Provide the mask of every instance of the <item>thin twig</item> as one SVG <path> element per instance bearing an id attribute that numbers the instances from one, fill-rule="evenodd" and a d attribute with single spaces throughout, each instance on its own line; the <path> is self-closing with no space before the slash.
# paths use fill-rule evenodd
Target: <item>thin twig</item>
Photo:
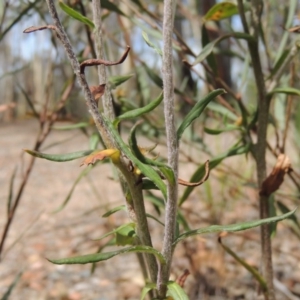
<path id="1" fill-rule="evenodd" d="M 17 191 L 14 201 L 13 205 L 10 210 L 4 228 L 1 238 L 0 245 L 0 256 L 1 256 L 8 233 L 15 215 L 18 207 L 20 203 L 24 190 L 34 166 L 35 161 L 36 157 L 32 156 L 30 159 L 21 183 Z M 41 122 L 40 130 L 37 136 L 35 144 L 33 148 L 35 151 L 39 151 L 40 148 L 51 131 L 53 123 L 57 120 L 58 116 L 58 112 L 64 105 L 67 99 L 70 94 L 71 90 L 70 86 L 72 87 L 74 83 L 74 78 L 71 83 L 66 88 L 59 102 L 55 111 L 51 115 L 49 122 Z"/>
<path id="2" fill-rule="evenodd" d="M 174 18 L 175 1 L 171 0 L 165 0 L 164 3 L 163 36 L 163 61 L 162 74 L 163 72 L 164 109 L 166 132 L 168 155 L 168 163 L 174 172 L 175 180 L 174 184 L 168 182 L 167 189 L 167 199 L 165 217 L 165 228 L 162 253 L 166 260 L 166 264 L 160 267 L 157 283 L 158 292 L 160 299 L 165 299 L 167 287 L 166 285 L 169 279 L 171 265 L 173 252 L 173 244 L 175 237 L 175 231 L 177 212 L 178 186 L 177 187 L 178 175 L 178 144 L 175 123 L 174 98 L 173 69 L 173 60 L 172 41 Z"/>
<path id="3" fill-rule="evenodd" d="M 104 59 L 103 46 L 102 21 L 101 10 L 101 0 L 92 0 L 93 21 L 95 26 L 94 35 L 94 39 L 97 59 Z M 112 121 L 115 117 L 115 113 L 113 105 L 113 101 L 110 89 L 106 89 L 104 96 L 102 99 L 104 114 Z M 103 83 L 107 84 L 107 77 L 106 70 L 104 65 L 99 65 L 98 70 L 99 84 L 103 84 Z"/>
<path id="4" fill-rule="evenodd" d="M 259 28 L 261 24 L 261 16 L 263 4 L 261 0 L 251 0 L 252 14 L 252 22 L 254 29 L 254 33 L 255 41 L 247 41 L 252 63 L 258 95 L 257 99 L 258 103 L 258 119 L 257 142 L 252 152 L 256 160 L 257 178 L 259 190 L 266 177 L 266 157 L 267 137 L 267 133 L 269 109 L 269 100 L 267 96 L 266 89 L 259 52 L 258 47 Z M 270 234 L 270 227 L 267 225 L 261 225 L 261 247 L 263 268 L 262 272 L 267 284 L 269 300 L 275 300 L 273 281 L 272 252 Z M 269 212 L 268 197 L 259 194 L 260 212 L 260 218 L 265 218 L 269 217 Z M 249 33 L 249 29 L 246 20 L 242 0 L 238 0 L 238 7 L 245 33 Z"/>

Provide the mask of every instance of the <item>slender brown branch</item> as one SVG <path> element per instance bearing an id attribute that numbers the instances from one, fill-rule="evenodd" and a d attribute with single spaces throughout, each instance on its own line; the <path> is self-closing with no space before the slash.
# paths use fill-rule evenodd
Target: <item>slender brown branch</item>
<path id="1" fill-rule="evenodd" d="M 266 157 L 267 137 L 267 133 L 269 110 L 269 100 L 267 96 L 266 89 L 259 52 L 258 45 L 259 30 L 263 5 L 261 0 L 251 0 L 252 14 L 252 23 L 254 30 L 255 41 L 247 41 L 252 63 L 258 95 L 258 119 L 257 142 L 252 152 L 256 161 L 258 187 L 261 187 L 266 177 Z M 270 300 L 274 300 L 275 296 L 273 282 L 272 251 L 270 235 L 270 229 L 268 225 L 263 225 L 261 228 L 261 241 L 262 263 L 262 272 L 267 284 L 268 290 L 268 297 Z M 260 212 L 260 218 L 265 218 L 269 217 L 269 210 L 268 197 L 259 194 Z M 249 29 L 246 20 L 242 0 L 238 0 L 238 4 L 239 12 L 245 32 L 249 34 Z"/>
<path id="2" fill-rule="evenodd" d="M 20 203 L 24 190 L 34 166 L 35 160 L 37 158 L 32 156 L 27 167 L 22 181 L 19 187 L 12 206 L 9 212 L 4 228 L 1 238 L 0 245 L 0 256 L 2 254 L 7 236 L 10 228 L 18 207 Z M 36 141 L 34 147 L 34 151 L 38 151 L 51 131 L 53 123 L 57 120 L 58 116 L 58 111 L 63 107 L 71 92 L 74 82 L 74 77 L 71 82 L 66 88 L 59 102 L 55 111 L 51 115 L 50 119 L 48 123 L 45 122 L 41 123 L 39 134 L 37 136 Z M 39 117 L 39 118 L 41 122 L 41 117 Z"/>

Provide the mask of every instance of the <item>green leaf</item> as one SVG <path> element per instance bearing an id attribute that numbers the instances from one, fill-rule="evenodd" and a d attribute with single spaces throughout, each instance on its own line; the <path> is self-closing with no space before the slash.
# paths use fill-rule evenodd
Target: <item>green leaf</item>
<path id="1" fill-rule="evenodd" d="M 114 12 L 125 17 L 127 17 L 127 16 L 124 12 L 120 10 L 118 6 L 112 2 L 108 0 L 101 0 L 101 8 L 109 10 L 109 11 Z"/>
<path id="2" fill-rule="evenodd" d="M 204 21 L 218 21 L 223 19 L 228 18 L 239 13 L 237 5 L 231 2 L 227 2 L 225 1 L 216 4 L 206 13 L 204 17 Z M 244 3 L 244 10 L 246 11 L 250 9 L 250 5 L 246 3 Z"/>
<path id="3" fill-rule="evenodd" d="M 115 119 L 114 123 L 115 127 L 119 122 L 123 120 L 135 118 L 152 111 L 153 110 L 162 102 L 163 98 L 163 93 L 159 93 L 161 94 L 153 101 L 152 101 L 148 104 L 146 106 L 128 111 L 123 114 L 119 116 Z"/>
<path id="4" fill-rule="evenodd" d="M 94 132 L 89 138 L 89 148 L 94 151 L 97 149 L 97 146 L 100 140 L 100 136 L 98 132 Z"/>
<path id="5" fill-rule="evenodd" d="M 279 209 L 282 213 L 286 213 L 290 212 L 290 211 L 287 206 L 285 206 L 282 202 L 278 201 L 276 202 L 277 204 Z M 289 216 L 288 219 L 292 220 L 297 226 L 299 229 L 300 227 L 300 225 L 297 218 L 295 214 L 293 214 Z"/>
<path id="6" fill-rule="evenodd" d="M 233 232 L 240 231 L 256 227 L 273 222 L 277 222 L 285 219 L 289 217 L 294 214 L 297 208 L 290 212 L 279 216 L 263 219 L 259 220 L 240 223 L 236 224 L 226 225 L 213 225 L 211 226 L 189 231 L 182 234 L 177 238 L 173 244 L 173 246 L 174 246 L 181 241 L 187 238 L 195 235 L 211 233 L 223 232 Z"/>
<path id="7" fill-rule="evenodd" d="M 165 200 L 166 198 L 167 193 L 166 189 L 166 186 L 156 171 L 151 167 L 142 163 L 139 159 L 134 156 L 129 148 L 124 142 L 117 131 L 114 125 L 108 120 L 104 117 L 103 116 L 103 120 L 108 129 L 118 146 L 127 157 L 127 158 L 131 160 L 134 165 L 147 177 L 159 188 L 164 196 Z"/>
<path id="8" fill-rule="evenodd" d="M 142 189 L 145 190 L 158 190 L 158 187 L 150 180 L 146 178 L 143 178 L 142 181 Z"/>
<path id="9" fill-rule="evenodd" d="M 91 124 L 87 122 L 79 122 L 79 123 L 67 125 L 61 126 L 53 126 L 52 129 L 59 130 L 63 130 L 61 131 L 68 130 L 78 129 L 85 128 L 91 126 Z"/>
<path id="10" fill-rule="evenodd" d="M 119 206 L 114 208 L 110 210 L 101 216 L 104 218 L 108 217 L 116 212 L 123 210 L 126 210 L 126 206 L 125 205 L 121 205 Z"/>
<path id="11" fill-rule="evenodd" d="M 213 102 L 209 105 L 208 109 L 212 111 L 216 112 L 222 115 L 222 116 L 227 118 L 233 121 L 236 121 L 238 118 L 238 116 L 236 115 L 231 111 L 227 108 L 222 105 L 221 105 L 218 103 Z"/>
<path id="12" fill-rule="evenodd" d="M 70 191 L 69 192 L 67 196 L 63 202 L 53 213 L 56 213 L 61 211 L 68 203 L 71 198 L 72 195 L 77 185 L 83 177 L 84 177 L 90 172 L 93 167 L 94 166 L 88 166 L 88 167 L 82 170 L 76 179 L 72 186 Z"/>
<path id="13" fill-rule="evenodd" d="M 241 258 L 233 251 L 222 243 L 220 239 L 219 241 L 224 250 L 230 255 L 239 263 L 252 274 L 252 275 L 257 281 L 259 283 L 262 290 L 263 291 L 267 291 L 267 287 L 266 283 L 264 279 L 255 268 L 249 265 L 246 261 Z"/>
<path id="14" fill-rule="evenodd" d="M 155 290 L 156 288 L 156 284 L 152 283 L 147 283 L 145 287 L 144 287 L 142 291 L 140 300 L 144 300 L 146 296 L 151 290 Z"/>
<path id="15" fill-rule="evenodd" d="M 126 226 L 122 226 L 115 232 L 116 236 L 116 244 L 122 246 L 129 245 L 133 245 L 135 241 L 136 234 L 135 229 L 135 224 L 133 223 L 128 223 L 130 224 L 126 224 Z"/>
<path id="16" fill-rule="evenodd" d="M 228 126 L 222 129 L 210 129 L 206 127 L 204 127 L 204 131 L 209 134 L 213 135 L 217 135 L 221 133 L 235 130 L 241 130 L 242 128 L 238 126 L 230 125 L 228 125 Z"/>
<path id="17" fill-rule="evenodd" d="M 159 166 L 159 169 L 164 176 L 167 181 L 172 185 L 176 184 L 175 183 L 175 178 L 173 170 L 168 166 Z"/>
<path id="18" fill-rule="evenodd" d="M 142 162 L 148 165 L 154 166 L 158 167 L 161 172 L 164 176 L 169 182 L 169 183 L 174 185 L 175 183 L 175 178 L 173 170 L 168 166 L 158 161 L 150 159 L 144 156 L 141 152 L 137 144 L 136 137 L 135 135 L 136 129 L 139 124 L 139 122 L 132 127 L 129 137 L 129 145 L 131 149 L 133 154 Z"/>
<path id="19" fill-rule="evenodd" d="M 7 216 L 11 215 L 10 214 L 12 204 L 13 196 L 13 190 L 15 178 L 17 170 L 17 166 L 16 166 L 11 177 L 9 185 L 9 193 L 7 203 Z"/>
<path id="20" fill-rule="evenodd" d="M 21 277 L 22 273 L 21 271 L 20 274 L 19 272 L 12 283 L 11 283 L 6 291 L 2 297 L 1 300 L 8 300 L 12 292 L 16 285 L 19 281 Z"/>
<path id="21" fill-rule="evenodd" d="M 213 52 L 213 48 L 212 47 L 211 51 L 206 57 L 207 62 L 212 70 L 214 74 L 217 74 L 217 69 L 218 69 L 216 60 L 215 56 Z M 208 31 L 206 28 L 205 22 L 204 24 L 203 22 L 202 31 L 202 49 L 205 49 L 207 45 L 211 44 L 210 43 L 210 39 Z M 207 51 L 209 52 L 210 50 L 208 49 Z M 207 47 L 210 48 L 210 46 Z"/>
<path id="22" fill-rule="evenodd" d="M 87 255 L 68 258 L 58 259 L 47 259 L 51 262 L 55 264 L 84 264 L 98 262 L 110 259 L 111 258 L 120 254 L 124 254 L 133 252 L 138 253 L 146 253 L 155 255 L 157 257 L 161 264 L 165 264 L 166 262 L 163 256 L 160 252 L 153 248 L 152 247 L 139 245 L 140 246 L 135 246 L 131 247 L 123 248 L 119 250 L 103 253 L 99 253 Z"/>
<path id="23" fill-rule="evenodd" d="M 204 98 L 198 101 L 188 114 L 186 116 L 179 127 L 177 131 L 177 140 L 179 141 L 182 135 L 185 130 L 195 119 L 199 117 L 209 103 L 210 102 L 217 97 L 217 96 L 225 93 L 225 90 L 221 89 L 217 89 L 217 90 L 211 92 Z"/>
<path id="24" fill-rule="evenodd" d="M 291 95 L 295 95 L 300 96 L 300 90 L 295 88 L 289 87 L 284 87 L 280 88 L 276 88 L 267 94 L 268 97 L 269 95 L 269 97 L 277 93 L 281 93 Z"/>
<path id="25" fill-rule="evenodd" d="M 222 36 L 211 42 L 207 44 L 206 45 L 199 54 L 192 65 L 194 66 L 199 63 L 203 62 L 209 55 L 211 55 L 215 46 L 225 39 L 233 37 L 237 39 L 242 39 L 251 41 L 255 41 L 254 40 L 253 36 L 250 35 L 242 32 L 236 32 L 228 34 Z"/>
<path id="26" fill-rule="evenodd" d="M 113 230 L 101 236 L 100 238 L 94 239 L 96 241 L 101 240 L 109 236 L 118 232 L 120 232 L 121 235 L 123 231 L 124 235 L 125 234 L 130 232 L 135 233 L 134 231 L 135 229 L 135 224 L 133 223 L 126 223 L 128 224 L 124 224 Z"/>
<path id="27" fill-rule="evenodd" d="M 111 84 L 111 88 L 113 89 L 125 82 L 129 80 L 134 74 L 128 74 L 130 75 L 116 76 L 110 76 L 108 80 L 110 83 Z"/>
<path id="28" fill-rule="evenodd" d="M 231 156 L 243 154 L 248 152 L 251 145 L 247 144 L 245 145 L 233 147 L 224 153 L 210 160 L 209 165 L 209 169 L 211 170 L 221 163 L 224 159 Z M 192 182 L 196 182 L 200 180 L 204 176 L 205 172 L 205 163 L 198 168 L 189 181 Z M 186 200 L 194 189 L 196 187 L 187 187 L 184 192 L 181 198 L 180 197 L 179 205 L 182 205 Z"/>
<path id="29" fill-rule="evenodd" d="M 64 162 L 74 160 L 88 155 L 92 153 L 94 151 L 92 150 L 88 150 L 75 152 L 71 153 L 63 154 L 50 154 L 42 153 L 37 151 L 26 149 L 24 149 L 24 151 L 33 156 L 36 157 L 52 161 L 59 162 Z"/>
<path id="30" fill-rule="evenodd" d="M 91 20 L 84 16 L 80 13 L 75 10 L 67 5 L 61 0 L 59 2 L 59 4 L 60 8 L 68 15 L 74 19 L 75 19 L 87 25 L 93 29 L 95 28 L 94 24 Z"/>
<path id="31" fill-rule="evenodd" d="M 105 243 L 100 245 L 97 251 L 97 253 L 101 253 L 103 249 L 109 246 L 114 246 L 116 245 L 116 241 L 115 237 L 113 238 L 112 238 Z M 96 267 L 96 263 L 93 263 L 91 267 L 91 273 L 92 275 L 95 271 Z"/>
<path id="32" fill-rule="evenodd" d="M 269 212 L 269 216 L 272 217 L 276 216 L 275 200 L 274 193 L 273 194 L 272 193 L 268 199 Z M 277 225 L 277 223 L 275 222 L 269 224 L 270 234 L 271 237 L 274 237 L 276 233 Z"/>
<path id="33" fill-rule="evenodd" d="M 284 63 L 290 52 L 290 49 L 285 49 L 279 58 L 276 62 L 272 70 L 271 71 L 271 72 L 267 79 L 269 80 L 271 78 L 278 72 L 282 65 Z"/>
<path id="34" fill-rule="evenodd" d="M 152 219 L 158 222 L 160 225 L 165 226 L 163 222 L 162 222 L 157 218 L 150 214 L 146 213 L 146 215 L 147 217 Z"/>
<path id="35" fill-rule="evenodd" d="M 147 45 L 152 48 L 162 57 L 163 54 L 161 49 L 159 48 L 150 41 L 147 33 L 143 31 L 142 34 L 142 36 Z"/>
<path id="36" fill-rule="evenodd" d="M 180 285 L 175 282 L 171 281 L 167 284 L 168 290 L 166 295 L 171 297 L 175 300 L 189 300 L 188 296 L 187 295 L 181 287 Z"/>

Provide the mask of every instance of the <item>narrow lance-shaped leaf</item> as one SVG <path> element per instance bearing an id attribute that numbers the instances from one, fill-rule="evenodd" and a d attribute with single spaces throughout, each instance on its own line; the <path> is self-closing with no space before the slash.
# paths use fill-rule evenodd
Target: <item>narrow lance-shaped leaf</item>
<path id="1" fill-rule="evenodd" d="M 167 297 L 168 296 L 172 297 L 172 299 L 177 300 L 189 300 L 189 298 L 181 286 L 175 282 L 171 281 L 167 284 L 168 289 L 167 293 Z"/>
<path id="2" fill-rule="evenodd" d="M 99 238 L 93 239 L 96 240 L 101 240 L 109 236 L 118 232 L 128 233 L 130 232 L 134 233 L 135 231 L 135 224 L 133 223 L 129 223 L 122 225 L 115 229 L 103 235 Z"/>
<path id="3" fill-rule="evenodd" d="M 210 93 L 204 98 L 196 103 L 195 105 L 187 115 L 179 127 L 177 131 L 177 140 L 179 141 L 182 135 L 185 130 L 195 119 L 199 117 L 209 103 L 210 102 L 218 96 L 225 93 L 225 90 L 222 89 L 218 89 Z"/>
<path id="4" fill-rule="evenodd" d="M 155 290 L 156 288 L 156 284 L 152 283 L 147 283 L 145 287 L 142 290 L 142 291 L 141 295 L 140 300 L 144 300 L 146 296 L 151 290 Z"/>
<path id="5" fill-rule="evenodd" d="M 24 149 L 24 151 L 33 156 L 36 157 L 52 161 L 59 162 L 64 162 L 74 160 L 88 155 L 92 153 L 94 151 L 92 150 L 88 150 L 75 152 L 71 153 L 63 154 L 50 154 L 42 153 L 37 151 L 26 149 Z"/>
<path id="6" fill-rule="evenodd" d="M 129 148 L 124 142 L 117 131 L 112 123 L 104 117 L 103 119 L 111 134 L 116 142 L 118 146 L 122 151 L 132 162 L 141 172 L 143 174 L 151 180 L 153 181 L 156 186 L 160 189 L 166 199 L 167 190 L 166 192 L 166 186 L 158 174 L 152 167 L 148 166 L 143 163 L 132 154 Z"/>
<path id="7" fill-rule="evenodd" d="M 53 126 L 52 129 L 59 130 L 63 130 L 61 131 L 68 130 L 78 129 L 85 128 L 91 126 L 91 124 L 87 122 L 79 122 L 79 123 L 67 125 L 59 126 Z"/>
<path id="8" fill-rule="evenodd" d="M 210 41 L 210 37 L 205 23 L 203 23 L 202 28 L 202 50 L 200 54 L 200 56 L 204 49 L 205 49 L 206 60 L 209 66 L 215 75 L 216 73 L 217 75 L 218 68 L 215 55 L 214 55 L 213 51 L 214 45 L 210 46 L 206 46 L 211 44 Z"/>
<path id="9" fill-rule="evenodd" d="M 11 177 L 9 187 L 9 193 L 7 203 L 7 215 L 9 216 L 11 209 L 13 197 L 13 191 L 15 178 L 17 170 L 17 166 L 16 166 Z"/>
<path id="10" fill-rule="evenodd" d="M 229 125 L 224 128 L 222 129 L 212 129 L 205 127 L 204 128 L 205 133 L 207 133 L 213 135 L 217 135 L 221 133 L 226 132 L 237 130 L 242 130 L 242 127 L 233 125 Z"/>
<path id="11" fill-rule="evenodd" d="M 142 34 L 144 40 L 148 46 L 152 48 L 162 57 L 162 50 L 156 46 L 150 41 L 147 33 L 143 31 Z"/>
<path id="12" fill-rule="evenodd" d="M 158 75 L 151 69 L 145 64 L 143 62 L 143 65 L 145 69 L 146 72 L 150 78 L 157 86 L 161 88 L 163 87 L 163 83 L 162 78 Z M 179 90 L 176 88 L 174 88 L 174 92 L 177 94 L 184 96 L 184 93 Z"/>
<path id="13" fill-rule="evenodd" d="M 59 3 L 60 8 L 68 15 L 74 19 L 75 19 L 87 25 L 93 29 L 95 28 L 94 24 L 91 20 L 84 16 L 80 13 L 75 10 L 67 5 L 62 1 L 60 0 Z"/>
<path id="14" fill-rule="evenodd" d="M 112 12 L 114 12 L 121 15 L 125 17 L 127 17 L 127 16 L 124 12 L 120 10 L 119 6 L 118 6 L 111 1 L 107 0 L 101 0 L 101 7 L 104 9 L 106 9 Z"/>
<path id="15" fill-rule="evenodd" d="M 92 166 L 89 166 L 89 167 L 82 170 L 76 179 L 72 186 L 70 191 L 69 192 L 67 196 L 63 202 L 53 213 L 56 213 L 62 210 L 68 203 L 71 198 L 72 195 L 77 185 L 83 177 L 87 175 L 90 171 L 92 168 Z"/>
<path id="16" fill-rule="evenodd" d="M 282 213 L 287 213 L 291 211 L 282 203 L 283 202 L 278 201 L 275 203 L 277 204 L 279 209 Z M 295 214 L 291 215 L 288 219 L 289 219 L 294 222 L 297 226 L 299 228 L 300 228 L 300 224 L 299 223 L 296 215 Z"/>
<path id="17" fill-rule="evenodd" d="M 237 146 L 230 149 L 224 153 L 210 160 L 209 165 L 209 169 L 210 171 L 222 162 L 226 157 L 230 157 L 230 156 L 243 154 L 248 152 L 250 147 L 249 143 L 248 145 Z M 205 164 L 202 164 L 196 171 L 192 176 L 190 180 L 190 182 L 195 182 L 200 180 L 205 174 Z M 186 200 L 194 189 L 194 187 L 187 187 L 184 192 L 180 199 L 179 204 L 180 205 L 182 205 Z"/>
<path id="18" fill-rule="evenodd" d="M 129 145 L 132 151 L 137 158 L 142 162 L 149 165 L 156 166 L 157 166 L 163 175 L 165 179 L 166 179 L 172 184 L 176 183 L 175 182 L 175 178 L 173 170 L 168 166 L 165 164 L 152 159 L 150 159 L 145 156 L 141 152 L 139 147 L 138 147 L 135 134 L 137 126 L 140 124 L 136 123 L 131 130 L 129 138 Z"/>
<path id="19" fill-rule="evenodd" d="M 277 88 L 268 93 L 267 96 L 271 96 L 277 93 L 281 93 L 289 95 L 293 95 L 300 96 L 300 90 L 295 88 L 289 87 L 280 87 L 282 88 Z"/>
<path id="20" fill-rule="evenodd" d="M 118 76 L 110 76 L 109 79 L 108 79 L 111 85 L 110 87 L 114 89 L 115 88 L 125 82 L 129 80 L 133 75 L 134 74 L 128 74 L 130 75 Z"/>
<path id="21" fill-rule="evenodd" d="M 114 251 L 109 252 L 92 254 L 88 255 L 73 257 L 69 258 L 57 259 L 47 259 L 51 262 L 55 264 L 84 264 L 98 262 L 110 259 L 111 258 L 120 254 L 124 254 L 133 252 L 138 253 L 146 253 L 155 255 L 160 262 L 162 264 L 166 264 L 165 260 L 163 256 L 160 252 L 153 248 L 152 247 L 139 245 L 140 246 L 137 246 L 129 247 Z"/>
<path id="22" fill-rule="evenodd" d="M 123 120 L 135 118 L 152 111 L 153 110 L 162 102 L 163 98 L 163 93 L 160 93 L 160 94 L 156 99 L 145 106 L 140 108 L 134 109 L 123 114 L 119 116 L 115 119 L 114 123 L 115 127 L 119 122 Z"/>
<path id="23" fill-rule="evenodd" d="M 221 238 L 219 238 L 219 242 L 220 244 L 226 252 L 230 255 L 240 264 L 251 273 L 253 277 L 257 280 L 261 287 L 264 292 L 268 289 L 267 288 L 266 283 L 264 279 L 255 268 L 249 265 L 246 261 L 241 258 L 233 251 L 225 245 L 222 243 Z"/>
<path id="24" fill-rule="evenodd" d="M 119 206 L 114 208 L 110 210 L 101 216 L 104 218 L 108 217 L 113 214 L 117 212 L 123 210 L 121 211 L 126 210 L 126 206 L 125 205 L 121 205 Z"/>
<path id="25" fill-rule="evenodd" d="M 207 227 L 201 228 L 196 230 L 192 230 L 184 233 L 179 236 L 173 244 L 174 246 L 181 241 L 189 237 L 196 235 L 212 233 L 223 232 L 233 232 L 240 231 L 256 227 L 273 222 L 277 222 L 285 219 L 289 217 L 294 214 L 297 208 L 290 212 L 279 216 L 263 219 L 259 220 L 240 223 L 236 224 L 226 225 L 214 225 Z"/>
<path id="26" fill-rule="evenodd" d="M 250 35 L 242 32 L 236 32 L 232 33 L 224 35 L 209 43 L 205 46 L 197 57 L 192 65 L 194 66 L 203 61 L 210 55 L 211 55 L 215 46 L 225 39 L 233 37 L 239 39 L 243 39 L 247 40 L 252 41 L 254 40 L 253 36 Z"/>
<path id="27" fill-rule="evenodd" d="M 228 18 L 239 13 L 237 5 L 231 2 L 226 1 L 215 4 L 204 16 L 204 21 L 218 21 L 223 19 Z M 244 4 L 244 9 L 245 11 L 249 10 L 250 6 L 249 4 L 245 3 Z"/>
<path id="28" fill-rule="evenodd" d="M 19 272 L 21 273 L 18 273 L 13 281 L 9 286 L 6 291 L 3 295 L 1 299 L 2 300 L 9 300 L 10 298 L 10 296 L 20 279 L 23 273 L 24 272 Z"/>

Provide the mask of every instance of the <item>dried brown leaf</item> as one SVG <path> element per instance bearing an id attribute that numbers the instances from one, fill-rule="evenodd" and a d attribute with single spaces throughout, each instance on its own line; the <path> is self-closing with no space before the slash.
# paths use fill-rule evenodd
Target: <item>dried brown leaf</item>
<path id="1" fill-rule="evenodd" d="M 116 163 L 119 161 L 120 157 L 120 151 L 116 149 L 104 149 L 106 150 L 96 151 L 95 151 L 85 158 L 83 162 L 82 162 L 80 166 L 84 165 L 88 165 L 93 164 L 99 160 L 103 160 L 107 158 L 111 158 L 114 163 Z"/>
<path id="2" fill-rule="evenodd" d="M 94 86 L 90 86 L 90 88 L 91 92 L 94 97 L 95 100 L 98 104 L 98 102 L 100 98 L 104 93 L 105 92 L 105 88 L 106 84 L 100 84 L 102 85 Z"/>
<path id="3" fill-rule="evenodd" d="M 49 29 L 57 31 L 56 30 L 56 26 L 52 25 L 46 25 L 44 26 L 32 26 L 24 30 L 23 33 L 29 33 L 41 30 Z"/>
<path id="4" fill-rule="evenodd" d="M 291 164 L 289 158 L 284 154 L 280 154 L 277 159 L 277 161 L 270 175 L 266 178 L 262 184 L 261 190 L 260 191 L 260 195 L 268 196 L 274 192 L 279 189 L 280 185 L 283 183 L 284 179 L 284 175 L 289 172 L 292 171 Z"/>
<path id="5" fill-rule="evenodd" d="M 178 179 L 178 184 L 185 186 L 193 187 L 194 186 L 198 186 L 204 183 L 209 177 L 210 170 L 209 167 L 209 161 L 208 159 L 205 163 L 205 173 L 202 179 L 198 182 L 193 183 L 183 180 L 179 178 Z"/>
<path id="6" fill-rule="evenodd" d="M 184 286 L 184 284 L 188 276 L 189 274 L 190 276 L 190 274 L 189 270 L 185 269 L 183 274 L 178 278 L 176 279 L 176 283 L 181 287 L 183 288 Z"/>
<path id="7" fill-rule="evenodd" d="M 117 65 L 123 63 L 127 56 L 130 50 L 130 48 L 128 45 L 127 48 L 122 56 L 119 60 L 114 62 L 101 59 L 90 59 L 83 61 L 80 65 L 80 71 L 83 75 L 86 66 L 96 66 L 101 65 L 110 66 Z"/>
<path id="8" fill-rule="evenodd" d="M 286 30 L 293 33 L 300 33 L 300 26 L 299 25 L 297 26 L 292 27 L 288 29 Z"/>

